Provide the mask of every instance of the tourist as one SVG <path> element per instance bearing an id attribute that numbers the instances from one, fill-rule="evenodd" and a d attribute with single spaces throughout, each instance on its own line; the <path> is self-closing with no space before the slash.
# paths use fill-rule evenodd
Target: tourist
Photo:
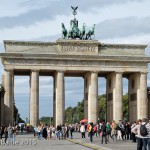
<path id="1" fill-rule="evenodd" d="M 150 127 L 149 123 L 148 123 L 146 118 L 144 118 L 143 117 L 142 122 L 140 129 L 140 133 L 143 143 L 143 150 L 147 150 L 147 144 L 148 146 L 148 150 L 150 150 Z M 144 126 L 146 127 L 146 133 L 143 133 L 146 135 L 142 135 L 141 131 L 141 127 L 145 127 Z"/>
<path id="2" fill-rule="evenodd" d="M 56 128 L 53 126 L 51 126 L 51 135 L 52 139 L 55 139 L 57 134 Z"/>
<path id="3" fill-rule="evenodd" d="M 136 142 L 135 133 L 131 132 L 132 141 L 133 142 L 135 143 Z M 132 132 L 132 130 L 137 124 L 135 121 L 131 126 L 131 130 Z"/>
<path id="4" fill-rule="evenodd" d="M 47 128 L 47 140 L 50 140 L 51 129 L 49 125 Z"/>
<path id="5" fill-rule="evenodd" d="M 43 132 L 42 137 L 43 135 L 44 140 L 47 140 L 47 126 L 45 124 L 43 127 Z"/>
<path id="6" fill-rule="evenodd" d="M 84 122 L 81 122 L 80 133 L 81 131 L 81 138 L 85 138 L 85 133 L 86 129 L 85 131 L 85 126 Z"/>
<path id="7" fill-rule="evenodd" d="M 73 137 L 73 133 L 75 129 L 72 123 L 69 128 L 70 132 L 71 140 Z"/>
<path id="8" fill-rule="evenodd" d="M 111 123 L 107 122 L 106 127 L 106 133 L 108 143 L 109 141 L 109 137 L 111 137 L 111 129 L 110 124 Z"/>
<path id="9" fill-rule="evenodd" d="M 8 131 L 6 126 L 4 129 L 5 141 L 6 144 L 8 136 Z"/>
<path id="10" fill-rule="evenodd" d="M 105 144 L 107 144 L 107 137 L 106 124 L 105 122 L 102 122 L 101 131 L 101 135 L 102 139 L 101 140 L 101 144 L 103 144 L 103 139 L 105 139 Z"/>
<path id="11" fill-rule="evenodd" d="M 117 140 L 122 140 L 122 131 L 121 133 L 122 127 L 122 121 L 120 119 L 119 122 L 117 126 L 117 132 L 118 136 L 117 134 Z"/>
<path id="12" fill-rule="evenodd" d="M 137 143 L 137 150 L 142 150 L 143 143 L 140 133 L 140 129 L 142 122 L 141 118 L 140 120 L 139 118 L 138 123 L 135 127 L 132 128 L 131 132 L 135 134 L 136 135 Z"/>
<path id="13" fill-rule="evenodd" d="M 38 139 L 41 140 L 41 125 L 39 124 L 37 129 L 38 135 Z"/>
<path id="14" fill-rule="evenodd" d="M 61 125 L 58 125 L 57 128 L 57 139 L 61 140 L 60 139 L 61 135 L 61 129 L 62 131 Z"/>
<path id="15" fill-rule="evenodd" d="M 9 125 L 7 129 L 8 131 L 9 142 L 12 142 L 13 140 L 13 130 L 10 124 Z"/>
<path id="16" fill-rule="evenodd" d="M 69 127 L 67 123 L 66 128 L 66 137 L 69 138 Z"/>
<path id="17" fill-rule="evenodd" d="M 125 123 L 125 139 L 127 140 L 131 140 L 131 127 L 130 122 L 126 122 L 128 123 Z"/>
<path id="18" fill-rule="evenodd" d="M 113 142 L 116 142 L 117 140 L 117 129 L 116 131 L 117 125 L 113 119 L 111 126 L 111 136 L 113 140 Z"/>
<path id="19" fill-rule="evenodd" d="M 90 142 L 93 142 L 93 122 L 91 122 L 88 127 L 88 132 L 90 140 Z"/>
<path id="20" fill-rule="evenodd" d="M 36 125 L 34 128 L 34 137 L 38 136 L 37 135 L 38 129 Z"/>

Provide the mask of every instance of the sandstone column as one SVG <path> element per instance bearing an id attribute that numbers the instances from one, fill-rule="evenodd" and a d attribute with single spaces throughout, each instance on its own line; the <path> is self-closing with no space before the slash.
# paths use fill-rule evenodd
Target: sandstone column
<path id="1" fill-rule="evenodd" d="M 89 86 L 89 78 L 90 76 L 89 75 L 91 74 L 87 73 L 84 77 L 84 118 L 88 119 L 88 100 Z"/>
<path id="2" fill-rule="evenodd" d="M 97 123 L 98 117 L 98 73 L 94 72 L 91 72 L 89 80 L 89 87 L 88 102 L 88 122 L 90 122 Z"/>
<path id="3" fill-rule="evenodd" d="M 33 127 L 34 126 L 38 124 L 39 116 L 39 71 L 37 70 L 33 70 L 31 71 L 30 80 L 30 123 Z"/>
<path id="4" fill-rule="evenodd" d="M 53 90 L 55 90 L 54 93 L 55 94 L 54 99 L 55 97 L 54 102 L 54 117 L 55 119 L 54 118 L 55 123 L 54 121 L 55 126 L 59 125 L 60 123 L 61 125 L 64 124 L 65 116 L 65 101 L 64 86 L 64 72 L 62 71 L 57 71 L 54 76 L 55 80 L 54 78 L 54 82 L 55 86 L 54 84 L 55 89 Z"/>
<path id="5" fill-rule="evenodd" d="M 4 110 L 4 114 L 5 118 L 4 119 L 4 123 L 5 125 L 9 125 L 9 124 L 13 125 L 13 121 L 14 107 L 14 96 L 13 98 L 14 94 L 12 93 L 14 93 L 13 89 L 15 88 L 13 88 L 14 84 L 13 86 L 14 80 L 14 75 L 13 70 L 9 70 L 5 69 L 4 88 L 5 92 L 4 97 L 4 106 L 5 106 Z"/>
<path id="6" fill-rule="evenodd" d="M 113 74 L 108 74 L 106 77 L 106 117 L 107 121 L 111 122 L 113 119 L 113 83 L 115 79 L 114 78 Z"/>
<path id="7" fill-rule="evenodd" d="M 122 73 L 118 72 L 116 72 L 115 81 L 115 85 L 114 83 L 115 89 L 114 87 L 113 102 L 113 119 L 117 122 L 120 120 L 124 119 L 122 118 L 123 114 L 122 111 L 123 113 L 122 104 L 122 93 L 123 95 L 122 88 Z"/>
<path id="8" fill-rule="evenodd" d="M 147 118 L 148 116 L 148 108 L 147 93 L 147 73 L 145 73 L 141 72 L 140 77 L 140 84 L 138 92 L 138 93 L 137 97 L 138 95 L 137 101 L 138 99 L 137 104 L 137 119 Z"/>

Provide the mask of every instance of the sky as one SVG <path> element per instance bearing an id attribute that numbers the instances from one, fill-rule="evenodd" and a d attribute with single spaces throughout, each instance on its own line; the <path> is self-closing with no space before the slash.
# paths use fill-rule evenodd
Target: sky
<path id="1" fill-rule="evenodd" d="M 95 39 L 96 39 L 103 43 L 110 43 L 133 44 L 147 44 L 146 53 L 148 56 L 150 53 L 150 7 L 150 0 L 81 0 L 21 0 L 0 0 L 0 52 L 5 52 L 4 48 L 3 41 L 4 40 L 47 41 L 56 41 L 57 39 L 62 37 L 61 32 L 61 23 L 63 22 L 67 28 L 69 28 L 70 20 L 73 19 L 72 10 L 70 6 L 78 6 L 78 12 L 76 18 L 79 22 L 79 26 L 80 28 L 84 22 L 89 27 L 96 23 L 95 35 Z M 29 118 L 29 77 L 15 76 L 15 102 L 23 119 Z M 40 111 L 40 117 L 45 116 L 52 116 L 53 108 L 53 94 L 53 77 L 40 77 L 40 93 L 39 91 L 40 103 L 39 109 Z M 83 101 L 83 88 L 84 84 L 82 78 L 65 77 L 65 107 L 76 106 L 78 102 Z M 104 94 L 106 90 L 106 82 L 104 78 L 98 78 L 98 94 Z M 123 79 L 123 85 L 124 93 L 127 92 L 128 85 L 127 84 L 127 79 Z M 3 67 L 0 62 L 0 77 L 4 72 Z M 150 76 L 148 73 L 148 86 L 150 86 Z"/>

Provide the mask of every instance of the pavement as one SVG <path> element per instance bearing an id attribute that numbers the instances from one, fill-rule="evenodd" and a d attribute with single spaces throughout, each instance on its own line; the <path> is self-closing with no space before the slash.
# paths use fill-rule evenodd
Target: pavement
<path id="1" fill-rule="evenodd" d="M 79 133 L 74 133 L 73 139 L 66 139 L 77 144 L 93 149 L 98 150 L 135 150 L 136 148 L 136 143 L 134 143 L 130 140 L 125 140 L 121 141 L 113 142 L 111 138 L 110 138 L 108 143 L 106 144 L 101 144 L 101 137 L 99 137 L 93 136 L 93 140 L 92 144 L 89 140 L 89 137 L 88 137 L 86 132 L 86 137 L 85 139 L 81 139 L 81 134 Z"/>
<path id="2" fill-rule="evenodd" d="M 92 150 L 90 149 L 99 150 L 135 150 L 136 148 L 136 143 L 132 143 L 131 141 L 118 141 L 113 143 L 112 139 L 107 143 L 109 144 L 101 144 L 101 138 L 99 137 L 94 136 L 93 138 L 93 142 L 91 144 L 90 142 L 86 132 L 86 137 L 85 139 L 81 139 L 81 133 L 76 132 L 74 133 L 73 134 L 73 139 L 68 138 L 67 140 L 57 140 L 59 139 L 53 140 L 38 140 L 36 136 L 36 138 L 33 137 L 33 134 L 28 134 L 24 133 L 23 135 L 19 134 L 16 135 L 15 142 L 13 143 L 9 143 L 5 144 L 3 138 L 0 142 L 0 150 L 21 150 L 19 149 L 28 150 L 50 150 L 48 149 L 55 150 L 80 150 L 78 149 L 85 150 Z"/>

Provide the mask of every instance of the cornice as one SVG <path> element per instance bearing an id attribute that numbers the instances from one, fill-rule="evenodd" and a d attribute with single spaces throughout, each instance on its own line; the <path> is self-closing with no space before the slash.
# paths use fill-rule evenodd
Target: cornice
<path id="1" fill-rule="evenodd" d="M 35 41 L 18 41 L 8 40 L 4 40 L 4 45 L 7 45 L 5 44 L 9 45 L 13 45 L 18 46 L 18 45 L 21 46 L 19 45 L 24 46 L 49 46 L 56 45 L 56 43 L 54 42 L 49 42 Z"/>
<path id="2" fill-rule="evenodd" d="M 104 47 L 113 48 L 135 48 L 133 49 L 140 48 L 144 49 L 148 46 L 147 45 L 141 44 L 114 44 L 106 43 L 102 43 L 98 46 Z"/>

